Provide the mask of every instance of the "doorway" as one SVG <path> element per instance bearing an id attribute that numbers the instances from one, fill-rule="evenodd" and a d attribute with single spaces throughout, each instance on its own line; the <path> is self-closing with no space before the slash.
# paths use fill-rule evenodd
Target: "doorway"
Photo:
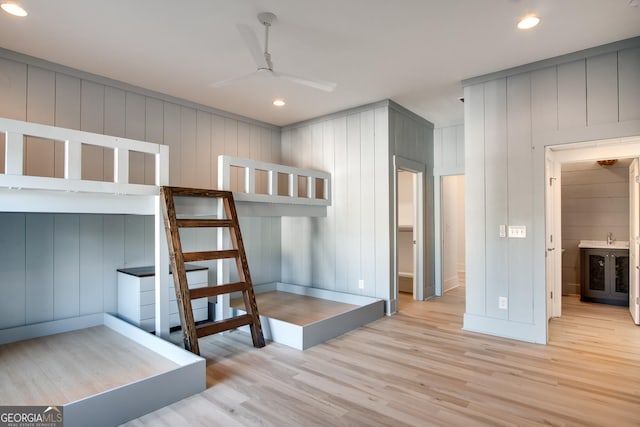
<path id="1" fill-rule="evenodd" d="M 562 165 L 590 164 L 593 166 L 597 160 L 620 160 L 623 167 L 619 173 L 625 175 L 623 182 L 629 182 L 628 187 L 617 191 L 622 194 L 626 193 L 632 203 L 626 202 L 625 208 L 628 213 L 628 224 L 619 231 L 616 240 L 629 242 L 629 251 L 632 259 L 629 263 L 629 309 L 635 323 L 638 323 L 638 296 L 639 288 L 637 258 L 639 239 L 636 231 L 640 220 L 633 194 L 637 193 L 638 179 L 632 168 L 637 163 L 630 160 L 640 158 L 640 137 L 633 137 L 571 144 L 548 147 L 546 153 L 546 224 L 547 286 L 547 318 L 560 317 L 562 313 L 562 295 L 567 293 L 568 287 L 563 291 L 561 270 L 572 262 L 572 257 L 577 257 L 578 249 L 577 244 L 579 240 L 596 240 L 607 241 L 607 233 L 596 229 L 597 236 L 592 237 L 579 235 L 571 236 L 576 242 L 566 243 L 567 239 L 563 240 L 561 220 L 563 214 L 569 214 L 572 204 L 585 202 L 585 197 L 580 201 L 565 202 L 568 206 L 564 213 L 559 196 L 562 183 Z M 593 211 L 594 216 L 611 205 L 611 200 L 603 202 L 586 201 L 589 212 Z M 567 246 L 571 245 L 570 256 L 563 255 L 562 242 Z M 577 223 L 576 218 L 566 215 L 566 222 Z M 606 185 L 601 179 L 590 185 Z M 586 166 L 578 167 L 572 166 L 570 170 L 583 170 Z M 607 192 L 612 191 L 605 188 L 600 190 Z M 593 192 L 584 192 L 591 197 Z"/>
<path id="2" fill-rule="evenodd" d="M 394 246 L 392 295 L 389 313 L 397 312 L 401 296 L 420 301 L 424 299 L 424 259 L 425 255 L 424 242 L 424 178 L 425 165 L 399 156 L 394 156 L 394 193 L 393 240 Z"/>

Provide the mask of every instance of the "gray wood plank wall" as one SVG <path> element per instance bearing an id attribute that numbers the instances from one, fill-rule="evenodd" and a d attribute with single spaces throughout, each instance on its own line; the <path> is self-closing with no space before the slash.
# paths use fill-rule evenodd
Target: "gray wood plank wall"
<path id="1" fill-rule="evenodd" d="M 586 51 L 583 58 L 550 65 L 532 70 L 518 69 L 505 77 L 474 80 L 465 87 L 465 135 L 467 261 L 467 300 L 464 328 L 533 342 L 546 342 L 546 333 L 544 241 L 544 146 L 584 141 L 640 135 L 640 38 L 619 47 L 612 46 L 611 51 L 593 56 Z M 527 225 L 527 239 L 502 239 L 498 237 L 498 224 Z M 498 296 L 509 297 L 508 310 L 498 309 Z"/>
<path id="2" fill-rule="evenodd" d="M 20 60 L 0 49 L 0 117 L 4 117 L 166 144 L 170 146 L 170 185 L 217 188 L 217 156 L 224 153 L 280 163 L 280 129 L 236 117 L 104 79 L 94 80 L 92 76 L 73 70 L 66 72 L 54 64 L 50 67 L 41 61 L 34 65 L 28 58 Z M 116 311 L 116 268 L 153 264 L 153 218 L 140 216 L 0 213 L 0 329 L 83 314 Z M 266 283 L 280 280 L 280 218 L 241 218 L 243 233 L 254 283 Z M 26 145 L 26 170 L 28 174 L 62 177 L 64 147 L 61 143 L 30 138 Z M 85 179 L 108 180 L 113 178 L 113 151 L 84 145 L 82 174 Z M 139 153 L 131 153 L 129 165 L 133 183 L 154 183 L 154 159 Z M 0 172 L 4 172 L 4 134 L 0 138 Z M 210 281 L 216 277 L 212 269 Z"/>
<path id="3" fill-rule="evenodd" d="M 282 129 L 282 158 L 284 163 L 302 167 L 309 167 L 331 172 L 333 180 L 333 200 L 325 218 L 282 218 L 282 281 L 386 299 L 391 298 L 391 261 L 393 253 L 391 215 L 392 204 L 391 193 L 392 159 L 394 153 L 425 163 L 429 169 L 433 164 L 433 128 L 427 121 L 409 115 L 402 108 L 394 109 L 386 105 L 371 106 Z M 428 225 L 427 232 L 432 242 L 432 225 Z M 358 289 L 359 280 L 364 280 L 364 289 Z M 427 277 L 431 277 L 430 261 L 427 266 Z"/>

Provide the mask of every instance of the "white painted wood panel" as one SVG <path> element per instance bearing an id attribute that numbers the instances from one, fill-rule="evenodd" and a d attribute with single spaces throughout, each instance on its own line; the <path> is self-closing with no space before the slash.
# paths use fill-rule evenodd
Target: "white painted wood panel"
<path id="1" fill-rule="evenodd" d="M 104 240 L 104 221 L 102 215 L 81 215 L 79 219 L 79 314 L 103 313 L 103 306 L 104 284 L 102 279 L 104 274 L 103 269 L 104 263 L 103 258 Z"/>
<path id="2" fill-rule="evenodd" d="M 30 65 L 27 70 L 27 121 L 50 125 L 54 125 L 55 103 L 55 73 Z M 53 177 L 55 164 L 54 145 L 53 141 L 39 138 L 27 137 L 25 145 L 25 175 Z"/>
<path id="3" fill-rule="evenodd" d="M 394 231 L 390 228 L 392 203 L 390 187 L 391 171 L 389 139 L 389 118 L 388 107 L 374 109 L 374 165 L 376 171 L 374 180 L 375 196 L 374 203 L 375 211 L 374 215 L 375 237 L 375 263 L 373 267 L 367 266 L 374 269 L 376 279 L 374 291 L 375 296 L 389 300 L 391 296 L 391 259 L 389 255 L 391 251 L 391 237 Z M 385 311 L 390 312 L 389 303 Z"/>
<path id="4" fill-rule="evenodd" d="M 533 265 L 530 261 L 533 257 L 533 229 L 534 224 L 532 216 L 534 209 L 532 196 L 533 192 L 533 179 L 531 139 L 531 103 L 530 94 L 531 83 L 529 74 L 525 74 L 507 78 L 507 100 L 508 120 L 507 124 L 508 176 L 508 225 L 525 225 L 528 231 L 527 238 L 522 239 L 508 238 L 508 276 L 509 320 L 518 322 L 533 323 Z M 493 305 L 498 305 L 496 300 Z"/>
<path id="5" fill-rule="evenodd" d="M 188 187 L 197 187 L 196 172 L 196 136 L 197 132 L 196 117 L 196 113 L 195 109 L 184 107 L 180 107 L 180 161 L 181 185 Z"/>
<path id="6" fill-rule="evenodd" d="M 54 319 L 62 319 L 79 315 L 79 221 L 79 215 L 71 214 L 55 214 L 54 219 L 54 288 L 53 299 Z"/>
<path id="7" fill-rule="evenodd" d="M 146 114 L 146 101 L 144 96 L 128 92 L 125 95 L 125 137 L 142 141 L 146 141 L 146 124 L 145 120 Z M 129 183 L 145 184 L 145 155 L 139 152 L 129 151 Z"/>
<path id="8" fill-rule="evenodd" d="M 125 235 L 124 245 L 125 267 L 131 267 L 147 265 L 145 258 L 145 247 L 144 249 L 145 236 L 144 217 L 142 216 L 127 215 L 125 218 Z"/>
<path id="9" fill-rule="evenodd" d="M 211 172 L 211 180 L 212 188 L 218 188 L 218 171 L 217 167 L 218 163 L 218 156 L 225 153 L 224 137 L 225 133 L 225 125 L 224 118 L 216 115 L 212 115 L 211 130 L 211 160 L 210 164 Z"/>
<path id="10" fill-rule="evenodd" d="M 348 205 L 347 140 L 347 117 L 339 117 L 334 120 L 334 142 L 335 168 L 333 177 L 334 183 L 333 191 L 335 207 L 335 215 L 336 221 L 335 232 L 335 251 L 336 279 L 335 289 L 344 292 L 348 291 L 348 265 L 349 253 L 346 238 L 348 231 Z"/>
<path id="11" fill-rule="evenodd" d="M 117 309 L 117 289 L 116 285 L 117 281 L 117 268 L 125 267 L 125 247 L 124 243 L 125 237 L 125 215 L 104 215 L 104 222 L 103 257 L 104 260 L 103 275 L 103 306 L 105 312 L 115 313 Z"/>
<path id="12" fill-rule="evenodd" d="M 151 142 L 160 144 L 164 144 L 164 124 L 163 112 L 164 104 L 155 98 L 145 97 L 145 140 Z M 144 166 L 145 174 L 145 184 L 151 184 L 155 182 L 155 159 L 151 156 L 145 156 L 145 162 Z M 169 154 L 169 160 L 172 157 L 171 152 Z"/>
<path id="13" fill-rule="evenodd" d="M 333 254 L 333 248 L 335 243 L 336 227 L 336 215 L 335 204 L 327 207 L 327 217 L 318 220 L 323 223 L 322 246 L 322 263 L 319 267 L 320 273 L 319 283 L 326 289 L 334 290 L 336 287 L 336 269 L 335 260 Z M 331 174 L 334 184 L 335 165 L 334 150 L 335 152 L 334 129 L 333 121 L 325 121 L 323 124 L 322 139 L 324 161 L 322 170 Z"/>
<path id="14" fill-rule="evenodd" d="M 169 183 L 173 186 L 182 186 L 181 175 L 181 151 L 180 138 L 181 134 L 180 109 L 178 105 L 167 102 L 163 102 L 164 124 L 164 130 L 163 134 L 164 144 L 168 145 L 170 149 L 169 156 Z"/>
<path id="15" fill-rule="evenodd" d="M 81 83 L 81 99 L 80 124 L 81 130 L 96 133 L 104 133 L 105 105 L 105 89 L 103 85 L 83 80 Z M 83 145 L 82 150 L 82 179 L 103 180 L 104 176 L 103 171 L 104 166 L 103 161 L 104 154 L 102 148 L 87 145 Z"/>
<path id="16" fill-rule="evenodd" d="M 585 60 L 581 60 L 557 66 L 558 90 L 557 94 L 558 106 L 558 123 L 559 129 L 576 128 L 585 127 L 587 115 L 586 94 Z"/>
<path id="17" fill-rule="evenodd" d="M 369 110 L 361 113 L 361 175 L 360 179 L 361 185 L 361 211 L 360 230 L 361 264 L 360 277 L 364 282 L 364 289 L 358 292 L 369 295 L 375 295 L 375 287 L 376 277 L 374 268 L 376 261 L 375 207 L 376 190 L 375 185 L 376 166 L 375 159 L 375 110 Z"/>
<path id="18" fill-rule="evenodd" d="M 0 116 L 7 118 L 21 120 L 26 120 L 26 114 L 27 65 L 0 58 L 0 94 Z M 4 134 L 0 134 L 0 173 L 4 173 L 5 161 L 5 155 Z"/>
<path id="19" fill-rule="evenodd" d="M 640 71 L 640 48 L 622 50 L 618 52 L 618 74 L 619 80 L 618 84 L 619 90 L 619 121 L 624 122 L 634 120 L 640 120 Z"/>
<path id="20" fill-rule="evenodd" d="M 54 235 L 53 216 L 46 214 L 26 214 L 24 222 L 25 244 L 25 263 L 26 283 L 25 322 L 29 324 L 53 320 L 53 306 L 54 286 L 53 282 L 54 266 Z"/>
<path id="21" fill-rule="evenodd" d="M 486 236 L 485 195 L 485 129 L 484 86 L 480 84 L 464 88 L 465 104 L 465 176 L 466 180 L 465 193 L 465 230 L 467 230 L 466 253 L 466 314 L 478 315 L 483 316 L 487 313 L 485 304 L 487 291 L 486 276 L 486 250 L 485 246 Z M 465 327 L 468 327 L 468 323 L 465 319 Z"/>
<path id="22" fill-rule="evenodd" d="M 485 143 L 484 154 L 485 162 L 495 166 L 485 170 L 485 204 L 486 208 L 485 236 L 486 282 L 493 285 L 486 288 L 486 306 L 484 310 L 487 316 L 504 319 L 508 317 L 507 310 L 499 309 L 498 304 L 499 297 L 508 297 L 508 270 L 505 266 L 508 260 L 508 243 L 506 237 L 499 237 L 499 227 L 508 225 L 508 173 L 509 155 L 507 141 L 507 90 L 506 79 L 484 83 L 485 126 L 484 133 Z"/>
<path id="23" fill-rule="evenodd" d="M 127 93 L 123 90 L 107 86 L 105 87 L 104 128 L 104 133 L 108 135 L 126 137 L 126 97 Z M 114 154 L 113 150 L 107 149 L 103 149 L 103 181 L 113 181 L 114 177 Z"/>
<path id="24" fill-rule="evenodd" d="M 361 113 L 347 116 L 347 193 L 346 234 L 343 235 L 348 253 L 346 290 L 351 293 L 361 293 L 358 287 L 358 282 L 361 278 L 360 274 L 362 250 L 361 245 L 361 189 L 362 185 L 361 178 L 361 144 L 362 140 L 361 117 Z"/>
<path id="25" fill-rule="evenodd" d="M 532 114 L 531 118 L 533 127 L 532 132 L 542 132 L 552 130 L 556 130 L 558 126 L 557 72 L 556 67 L 545 68 L 531 73 L 531 90 Z"/>
<path id="26" fill-rule="evenodd" d="M 81 83 L 80 79 L 62 74 L 56 72 L 55 81 L 55 126 L 80 130 L 81 126 Z M 56 144 L 54 150 L 55 154 L 54 169 L 54 176 L 60 178 L 64 177 L 64 148 L 63 144 Z"/>
<path id="27" fill-rule="evenodd" d="M 249 124 L 245 123 L 237 122 L 237 156 L 243 158 L 250 158 L 250 139 L 251 129 Z M 241 191 L 244 192 L 246 183 L 245 178 L 243 171 L 238 169 L 235 173 L 237 177 L 237 191 Z"/>
<path id="28" fill-rule="evenodd" d="M 0 218 L 0 270 L 2 274 L 0 281 L 0 289 L 2 293 L 0 300 L 0 328 L 5 328 L 25 324 L 26 306 L 26 260 L 25 256 L 26 248 L 24 237 L 25 233 L 25 214 L 11 213 L 1 213 Z"/>
<path id="29" fill-rule="evenodd" d="M 610 53 L 586 59 L 587 104 L 587 122 L 589 126 L 605 123 L 613 123 L 618 121 L 618 63 L 617 52 Z"/>
<path id="30" fill-rule="evenodd" d="M 238 156 L 238 125 L 237 121 L 225 117 L 224 122 L 224 154 L 234 156 Z M 239 191 L 239 179 L 240 179 L 238 171 L 231 172 L 231 191 Z"/>

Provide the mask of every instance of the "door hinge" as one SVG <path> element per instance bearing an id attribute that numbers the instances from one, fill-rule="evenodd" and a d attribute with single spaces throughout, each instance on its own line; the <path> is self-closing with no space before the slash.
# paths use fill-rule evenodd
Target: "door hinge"
<path id="1" fill-rule="evenodd" d="M 551 291 L 550 294 L 550 299 L 553 299 L 553 291 Z"/>
<path id="2" fill-rule="evenodd" d="M 550 177 L 549 180 L 549 186 L 552 186 L 553 185 L 553 181 L 557 178 L 553 177 Z"/>

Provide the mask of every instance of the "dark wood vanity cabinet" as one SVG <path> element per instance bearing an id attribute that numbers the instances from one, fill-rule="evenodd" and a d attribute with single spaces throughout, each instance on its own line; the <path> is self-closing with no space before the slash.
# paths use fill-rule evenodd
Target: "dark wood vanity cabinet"
<path id="1" fill-rule="evenodd" d="M 616 249 L 582 248 L 581 253 L 581 301 L 619 305 L 623 306 L 628 305 L 629 279 L 629 254 L 627 249 Z"/>

